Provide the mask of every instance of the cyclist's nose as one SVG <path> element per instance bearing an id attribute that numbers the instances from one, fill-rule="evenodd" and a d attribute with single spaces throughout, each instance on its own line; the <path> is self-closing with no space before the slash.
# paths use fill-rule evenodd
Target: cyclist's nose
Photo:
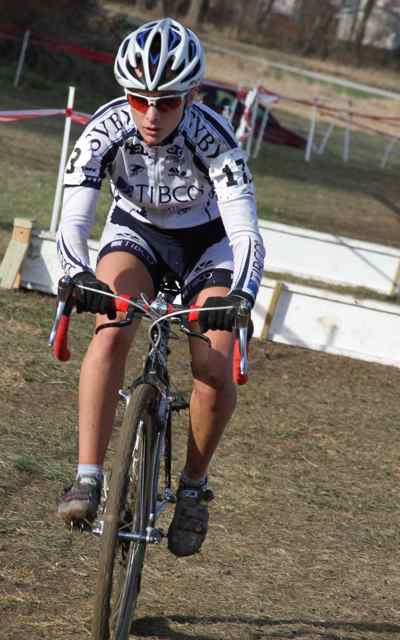
<path id="1" fill-rule="evenodd" d="M 158 110 L 155 106 L 150 105 L 147 109 L 146 114 L 146 120 L 150 123 L 158 123 L 158 122 L 160 118 L 160 114 Z"/>

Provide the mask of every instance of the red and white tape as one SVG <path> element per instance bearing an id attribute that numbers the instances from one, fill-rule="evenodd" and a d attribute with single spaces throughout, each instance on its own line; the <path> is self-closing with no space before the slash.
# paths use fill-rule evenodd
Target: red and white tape
<path id="1" fill-rule="evenodd" d="M 69 109 L 37 109 L 35 110 L 12 110 L 0 111 L 0 122 L 12 122 L 44 117 L 48 117 L 60 115 L 63 116 L 70 117 L 72 121 L 78 124 L 84 125 L 88 123 L 91 115 L 79 112 L 75 112 Z"/>

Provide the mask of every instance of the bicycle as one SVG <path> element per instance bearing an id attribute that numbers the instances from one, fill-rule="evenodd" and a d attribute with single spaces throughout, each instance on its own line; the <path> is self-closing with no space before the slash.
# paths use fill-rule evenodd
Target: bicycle
<path id="1" fill-rule="evenodd" d="M 193 330 L 189 323 L 197 319 L 203 308 L 173 304 L 180 291 L 174 278 L 169 273 L 164 279 L 159 293 L 153 302 L 148 302 L 143 296 L 134 299 L 124 295 L 113 295 L 116 310 L 125 313 L 125 319 L 107 322 L 97 327 L 96 332 L 112 327 L 127 327 L 137 316 L 151 320 L 149 331 L 149 346 L 142 373 L 128 388 L 119 392 L 126 405 L 112 466 L 110 487 L 105 486 L 97 520 L 92 527 L 80 525 L 82 529 L 101 537 L 101 544 L 92 629 L 92 640 L 127 640 L 139 595 L 146 548 L 146 544 L 159 544 L 166 535 L 156 524 L 161 513 L 176 500 L 172 485 L 172 413 L 188 406 L 171 389 L 168 367 L 169 341 L 172 334 L 171 324 L 177 324 L 185 334 L 210 342 L 207 337 Z M 57 310 L 49 340 L 54 356 L 63 361 L 69 359 L 68 330 L 71 313 L 74 307 L 74 287 L 90 288 L 72 284 L 71 278 L 65 277 L 59 281 Z M 247 380 L 248 361 L 247 354 L 247 330 L 250 314 L 245 302 L 235 313 L 233 371 L 234 381 L 243 385 Z"/>

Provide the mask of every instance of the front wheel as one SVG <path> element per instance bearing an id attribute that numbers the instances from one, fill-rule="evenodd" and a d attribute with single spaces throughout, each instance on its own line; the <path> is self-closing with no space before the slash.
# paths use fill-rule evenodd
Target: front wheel
<path id="1" fill-rule="evenodd" d="M 97 581 L 92 636 L 92 640 L 128 640 L 133 615 L 139 595 L 146 545 L 144 540 L 124 540 L 120 534 L 131 532 L 145 537 L 150 509 L 151 493 L 152 458 L 154 443 L 153 417 L 157 414 L 159 395 L 156 389 L 147 383 L 135 388 L 127 406 L 113 463 L 110 488 L 103 517 L 104 527 L 101 539 L 100 558 Z"/>

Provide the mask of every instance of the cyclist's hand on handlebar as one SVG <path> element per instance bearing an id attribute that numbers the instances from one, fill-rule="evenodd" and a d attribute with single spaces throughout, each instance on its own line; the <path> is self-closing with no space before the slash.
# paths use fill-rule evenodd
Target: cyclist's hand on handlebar
<path id="1" fill-rule="evenodd" d="M 232 331 L 234 325 L 235 313 L 235 308 L 237 308 L 245 301 L 248 305 L 249 311 L 252 305 L 250 301 L 249 296 L 239 290 L 234 290 L 226 296 L 210 297 L 206 299 L 203 305 L 205 307 L 212 307 L 211 311 L 203 311 L 199 313 L 199 321 L 201 332 L 204 333 L 209 330 L 219 330 Z M 232 305 L 232 309 L 222 309 L 219 307 Z"/>
<path id="2" fill-rule="evenodd" d="M 76 300 L 76 309 L 78 313 L 87 312 L 103 314 L 107 314 L 108 318 L 112 320 L 116 318 L 116 312 L 113 299 L 102 294 L 102 292 L 109 293 L 113 293 L 109 286 L 105 283 L 97 279 L 94 274 L 88 271 L 84 271 L 75 275 L 72 279 L 75 285 L 83 285 L 97 290 L 95 291 L 89 291 L 76 287 L 74 292 Z"/>

